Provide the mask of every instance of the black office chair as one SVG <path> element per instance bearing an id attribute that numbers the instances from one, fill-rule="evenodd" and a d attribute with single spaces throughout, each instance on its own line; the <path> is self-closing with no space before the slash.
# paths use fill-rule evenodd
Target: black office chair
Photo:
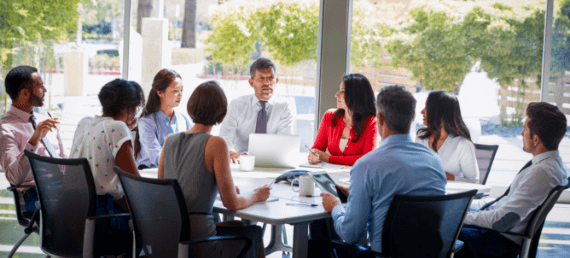
<path id="1" fill-rule="evenodd" d="M 243 248 L 237 257 L 243 257 L 250 248 L 252 244 L 250 239 L 246 237 L 235 237 L 229 236 L 211 237 L 199 240 L 190 239 L 190 218 L 181 188 L 176 179 L 153 179 L 134 176 L 115 166 L 115 171 L 119 176 L 132 216 L 135 238 L 135 245 L 133 257 L 182 257 L 187 258 L 190 254 L 192 245 L 216 241 L 237 241 L 244 242 Z"/>
<path id="2" fill-rule="evenodd" d="M 520 251 L 519 258 L 532 258 L 536 257 L 537 249 L 543 227 L 546 217 L 557 201 L 562 192 L 570 187 L 570 178 L 568 178 L 568 184 L 558 186 L 551 190 L 544 202 L 535 210 L 526 228 L 524 233 L 504 232 L 496 231 L 505 234 L 524 238 Z M 469 225 L 465 225 L 466 227 L 479 228 L 481 227 Z M 486 229 L 488 230 L 497 231 L 490 229 Z"/>
<path id="3" fill-rule="evenodd" d="M 494 159 L 499 147 L 498 145 L 493 145 L 475 144 L 475 149 L 476 155 L 480 176 L 479 176 L 481 184 L 485 185 L 491 169 Z"/>
<path id="4" fill-rule="evenodd" d="M 36 187 L 32 185 L 12 185 L 6 189 L 12 191 L 14 198 L 15 209 L 16 215 L 17 220 L 20 226 L 24 227 L 24 231 L 25 235 L 15 244 L 8 256 L 8 258 L 14 257 L 13 256 L 21 244 L 33 233 L 39 234 L 39 209 L 34 212 L 30 212 L 25 210 L 23 195 L 17 189 L 31 189 Z"/>
<path id="5" fill-rule="evenodd" d="M 349 257 L 390 257 L 394 258 L 403 257 L 450 257 L 463 246 L 462 242 L 457 240 L 466 214 L 472 199 L 478 190 L 473 190 L 454 194 L 435 196 L 423 196 L 398 194 L 394 196 L 387 213 L 382 233 L 382 253 L 369 250 L 356 245 L 351 245 L 341 241 L 330 241 L 329 250 L 333 257 L 341 253 Z"/>
<path id="6" fill-rule="evenodd" d="M 119 214 L 96 216 L 96 196 L 94 180 L 87 159 L 56 159 L 37 155 L 25 149 L 25 154 L 29 159 L 37 190 L 40 207 L 41 222 L 40 229 L 42 251 L 50 256 L 67 257 L 98 257 L 109 253 L 104 246 L 96 246 L 94 229 L 96 219 L 124 216 L 131 216 L 127 214 Z"/>

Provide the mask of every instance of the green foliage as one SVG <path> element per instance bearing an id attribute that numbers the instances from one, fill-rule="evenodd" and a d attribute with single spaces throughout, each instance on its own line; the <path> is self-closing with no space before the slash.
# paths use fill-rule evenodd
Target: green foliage
<path id="1" fill-rule="evenodd" d="M 408 33 L 413 35 L 417 35 L 414 40 L 408 43 L 402 40 L 394 40 L 387 47 L 389 53 L 393 56 L 392 63 L 395 66 L 406 67 L 413 72 L 414 78 L 418 80 L 424 88 L 434 90 L 443 90 L 450 91 L 458 87 L 461 83 L 466 73 L 473 66 L 473 60 L 470 54 L 469 43 L 465 37 L 465 31 L 462 24 L 454 24 L 447 14 L 442 12 L 433 12 L 423 9 L 415 9 L 410 12 L 411 17 L 417 22 L 404 29 L 404 33 Z"/>
<path id="2" fill-rule="evenodd" d="M 381 66 L 380 59 L 383 49 L 383 39 L 396 31 L 389 23 L 397 20 L 397 15 L 400 13 L 403 6 L 399 5 L 390 4 L 374 5 L 367 1 L 354 1 L 353 6 L 351 40 L 351 66 L 357 69 L 361 68 L 369 64 L 376 66 Z"/>
<path id="3" fill-rule="evenodd" d="M 255 45 L 259 41 L 271 53 L 274 59 L 286 66 L 292 66 L 307 59 L 316 60 L 316 54 L 318 27 L 318 5 L 317 1 L 281 0 L 266 2 L 238 1 L 226 2 L 222 5 L 212 19 L 211 24 L 214 29 L 206 41 L 209 46 L 207 51 L 211 53 L 214 61 L 222 63 L 225 68 L 235 67 L 239 71 L 249 64 L 251 54 L 256 51 Z"/>
<path id="4" fill-rule="evenodd" d="M 551 70 L 551 80 L 555 80 L 556 77 L 563 75 L 565 71 L 570 71 L 570 0 L 561 0 L 561 4 L 560 9 L 556 11 L 557 13 L 554 23 L 554 27 L 552 40 L 551 65 L 550 72 Z"/>
<path id="5" fill-rule="evenodd" d="M 526 87 L 525 78 L 540 76 L 542 57 L 542 45 L 544 26 L 544 8 L 539 4 L 517 3 L 513 6 L 509 6 L 504 3 L 483 1 L 474 3 L 445 0 L 436 1 L 414 7 L 409 13 L 409 20 L 403 27 L 399 35 L 393 35 L 386 48 L 393 57 L 392 62 L 394 66 L 405 67 L 412 71 L 415 79 L 419 80 L 423 87 L 427 89 L 450 91 L 460 86 L 466 74 L 476 61 L 481 61 L 481 68 L 487 72 L 491 78 L 497 78 L 502 87 L 510 86 L 514 79 L 520 79 L 522 87 Z"/>
<path id="6" fill-rule="evenodd" d="M 316 1 L 277 1 L 277 2 L 263 6 L 256 11 L 256 16 L 261 34 L 263 44 L 272 54 L 274 59 L 278 60 L 282 64 L 289 67 L 308 59 L 316 60 L 318 29 L 318 5 Z"/>
<path id="7" fill-rule="evenodd" d="M 486 55 L 481 55 L 481 68 L 485 70 L 491 78 L 497 78 L 502 87 L 506 87 L 512 84 L 515 79 L 519 79 L 521 85 L 525 90 L 527 86 L 526 80 L 530 77 L 540 77 L 542 66 L 543 41 L 544 25 L 544 10 L 535 10 L 531 15 L 522 19 L 506 19 L 506 22 L 511 29 L 506 31 L 501 30 L 497 28 L 492 28 L 488 31 L 490 40 L 486 48 Z"/>
<path id="8" fill-rule="evenodd" d="M 83 24 L 88 25 L 98 25 L 101 21 L 110 22 L 114 19 L 119 19 L 122 15 L 121 11 L 121 6 L 123 6 L 123 0 L 80 0 L 83 5 L 81 17 Z"/>
<path id="9" fill-rule="evenodd" d="M 45 0 L 41 1 L 31 0 L 2 0 L 0 3 L 0 36 L 0 61 L 4 69 L 12 66 L 12 55 L 19 53 L 19 47 L 30 46 L 37 46 L 41 40 L 53 40 L 59 42 L 67 40 L 77 27 L 78 11 L 77 5 L 80 0 Z"/>
<path id="10" fill-rule="evenodd" d="M 208 46 L 207 51 L 212 54 L 211 58 L 225 65 L 237 67 L 244 67 L 249 63 L 250 55 L 255 49 L 255 44 L 258 40 L 258 32 L 256 29 L 256 21 L 251 18 L 254 14 L 254 10 L 247 5 L 237 2 L 227 3 L 219 8 L 219 10 L 214 16 L 211 23 L 214 29 L 211 35 L 207 38 L 205 42 Z"/>

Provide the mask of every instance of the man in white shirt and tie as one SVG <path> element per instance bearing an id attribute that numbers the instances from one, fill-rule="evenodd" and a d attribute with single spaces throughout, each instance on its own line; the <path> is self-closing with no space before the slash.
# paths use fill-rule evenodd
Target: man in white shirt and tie
<path id="1" fill-rule="evenodd" d="M 535 102 L 529 104 L 526 112 L 528 117 L 524 124 L 524 128 L 521 133 L 524 151 L 533 154 L 533 158 L 520 170 L 507 190 L 503 195 L 491 202 L 486 204 L 476 212 L 469 212 L 466 216 L 459 240 L 465 241 L 465 246 L 453 257 L 498 257 L 518 257 L 522 242 L 522 238 L 509 235 L 504 235 L 497 232 L 505 232 L 524 233 L 527 226 L 536 208 L 543 203 L 552 189 L 559 185 L 567 184 L 567 174 L 558 149 L 559 145 L 567 130 L 567 120 L 565 115 L 555 106 L 545 102 Z M 486 228 L 493 230 L 479 229 Z"/>
<path id="2" fill-rule="evenodd" d="M 276 74 L 276 69 L 274 64 L 271 60 L 261 57 L 256 60 L 250 67 L 250 76 L 249 83 L 254 90 L 254 94 L 242 96 L 232 101 L 229 106 L 227 115 L 222 123 L 219 134 L 227 143 L 230 157 L 235 164 L 241 152 L 248 152 L 249 135 L 253 133 L 282 134 L 286 135 L 293 134 L 295 129 L 295 123 L 294 116 L 296 112 L 294 103 L 289 102 L 274 95 L 275 87 L 278 81 Z"/>

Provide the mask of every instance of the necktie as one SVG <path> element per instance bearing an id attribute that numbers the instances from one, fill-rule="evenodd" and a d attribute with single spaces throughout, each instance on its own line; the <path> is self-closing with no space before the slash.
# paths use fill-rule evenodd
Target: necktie
<path id="1" fill-rule="evenodd" d="M 57 153 L 54 148 L 51 144 L 46 136 L 42 139 L 41 140 L 41 141 L 48 152 L 48 153 L 52 158 L 57 157 Z M 35 130 L 37 125 L 35 120 L 37 119 L 32 115 L 30 117 L 30 121 L 32 124 L 34 130 Z"/>
<path id="2" fill-rule="evenodd" d="M 502 196 L 499 197 L 493 201 L 482 206 L 480 210 L 484 210 L 486 209 L 498 201 L 509 193 L 510 191 L 511 186 L 509 186 L 509 187 Z M 519 171 L 517 175 L 521 173 L 521 172 L 527 168 L 532 165 L 532 160 L 528 162 L 523 167 L 520 171 Z"/>
<path id="3" fill-rule="evenodd" d="M 266 101 L 259 101 L 260 105 L 261 105 L 261 109 L 258 113 L 256 124 L 256 129 L 255 133 L 267 133 L 267 112 L 265 109 Z"/>

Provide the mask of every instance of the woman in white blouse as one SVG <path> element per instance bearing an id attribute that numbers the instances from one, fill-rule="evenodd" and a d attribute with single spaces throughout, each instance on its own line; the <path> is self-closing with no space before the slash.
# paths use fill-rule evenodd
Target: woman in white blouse
<path id="1" fill-rule="evenodd" d="M 424 119 L 423 124 L 427 126 L 418 130 L 416 141 L 427 146 L 438 154 L 443 163 L 446 174 L 448 180 L 464 181 L 474 183 L 479 183 L 479 171 L 476 158 L 474 145 L 471 140 L 470 134 L 462 118 L 459 103 L 455 95 L 441 91 L 434 91 L 429 94 L 424 108 L 421 113 Z"/>

